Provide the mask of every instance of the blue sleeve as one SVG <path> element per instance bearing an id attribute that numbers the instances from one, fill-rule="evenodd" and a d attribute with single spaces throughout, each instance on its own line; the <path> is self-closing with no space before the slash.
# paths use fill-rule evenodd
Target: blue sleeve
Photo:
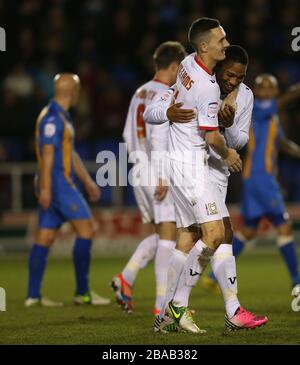
<path id="1" fill-rule="evenodd" d="M 56 116 L 50 115 L 46 115 L 43 119 L 39 127 L 39 131 L 40 141 L 42 145 L 47 144 L 51 144 L 55 146 L 55 147 L 59 147 L 59 146 L 61 142 L 61 132 L 62 132 L 60 119 Z"/>

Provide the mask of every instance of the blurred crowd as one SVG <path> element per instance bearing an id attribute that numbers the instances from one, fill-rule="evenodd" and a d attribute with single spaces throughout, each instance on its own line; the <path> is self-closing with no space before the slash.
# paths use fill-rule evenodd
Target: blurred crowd
<path id="1" fill-rule="evenodd" d="M 76 146 L 85 160 L 94 160 L 100 149 L 116 149 L 115 145 L 120 141 L 129 101 L 136 87 L 151 78 L 153 74 L 152 53 L 160 42 L 168 40 L 177 40 L 183 43 L 188 51 L 192 51 L 187 42 L 187 30 L 192 21 L 201 16 L 217 17 L 226 30 L 229 42 L 246 47 L 250 57 L 250 66 L 246 81 L 250 87 L 256 75 L 262 72 L 268 72 L 277 75 L 282 91 L 300 79 L 299 55 L 291 49 L 291 29 L 300 25 L 300 0 L 249 0 L 241 1 L 219 0 L 210 1 L 206 0 L 87 0 L 83 1 L 67 0 L 0 0 L 0 26 L 6 29 L 7 51 L 0 54 L 1 59 L 0 78 L 1 82 L 0 105 L 1 126 L 0 141 L 0 161 L 13 161 L 34 160 L 34 127 L 37 115 L 52 95 L 52 79 L 57 72 L 70 71 L 75 72 L 81 77 L 82 91 L 78 106 L 73 113 L 77 135 Z M 282 117 L 282 122 L 287 135 L 300 145 L 300 108 L 295 102 Z"/>

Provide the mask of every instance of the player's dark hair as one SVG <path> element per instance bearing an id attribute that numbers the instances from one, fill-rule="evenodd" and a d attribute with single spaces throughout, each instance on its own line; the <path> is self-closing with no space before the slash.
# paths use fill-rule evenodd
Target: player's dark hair
<path id="1" fill-rule="evenodd" d="M 238 45 L 231 45 L 226 49 L 225 53 L 226 57 L 224 61 L 222 62 L 231 61 L 247 66 L 248 65 L 249 59 L 247 51 L 242 47 Z"/>
<path id="2" fill-rule="evenodd" d="M 186 56 L 187 55 L 185 50 L 181 43 L 173 41 L 169 41 L 162 43 L 155 51 L 153 56 L 153 60 L 155 65 L 156 70 L 162 69 L 166 69 L 172 62 L 176 62 L 181 63 L 181 62 Z"/>
<path id="3" fill-rule="evenodd" d="M 191 46 L 197 51 L 197 44 L 202 37 L 203 41 L 208 36 L 211 29 L 221 26 L 218 20 L 216 19 L 206 17 L 202 17 L 194 21 L 191 25 L 189 29 L 188 35 L 188 39 Z"/>

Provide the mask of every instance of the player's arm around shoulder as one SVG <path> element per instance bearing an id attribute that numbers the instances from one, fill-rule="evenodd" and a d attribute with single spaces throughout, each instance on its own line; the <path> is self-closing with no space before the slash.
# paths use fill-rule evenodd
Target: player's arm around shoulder
<path id="1" fill-rule="evenodd" d="M 153 101 L 147 105 L 145 110 L 143 114 L 143 118 L 146 123 L 151 124 L 162 124 L 166 122 L 168 122 L 167 111 L 170 105 L 172 104 L 174 95 L 174 89 L 172 88 L 168 88 L 170 89 L 159 92 Z"/>

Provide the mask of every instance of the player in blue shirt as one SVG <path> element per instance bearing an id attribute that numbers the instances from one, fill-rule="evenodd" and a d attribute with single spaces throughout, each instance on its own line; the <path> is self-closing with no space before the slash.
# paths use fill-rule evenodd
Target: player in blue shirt
<path id="1" fill-rule="evenodd" d="M 241 253 L 247 242 L 255 238 L 260 220 L 265 216 L 278 230 L 277 243 L 291 277 L 292 287 L 300 283 L 297 255 L 289 216 L 286 211 L 279 185 L 276 179 L 277 153 L 279 149 L 293 158 L 300 159 L 300 147 L 285 137 L 280 125 L 277 113 L 280 108 L 300 95 L 300 85 L 295 86 L 287 93 L 277 99 L 278 91 L 278 84 L 275 76 L 264 74 L 257 77 L 255 81 L 254 93 L 255 97 L 249 140 L 243 174 L 243 193 L 241 207 L 244 225 L 235 236 L 233 242 L 233 252 L 236 257 Z M 211 279 L 215 280 L 212 274 Z"/>
<path id="2" fill-rule="evenodd" d="M 50 246 L 53 244 L 58 230 L 63 223 L 70 222 L 77 235 L 73 251 L 73 260 L 75 268 L 76 284 L 76 290 L 74 300 L 74 304 L 92 304 L 96 305 L 109 304 L 110 300 L 99 296 L 89 290 L 89 280 L 90 252 L 92 243 L 93 229 L 91 212 L 85 200 L 74 184 L 74 177 L 77 176 L 83 184 L 92 202 L 100 199 L 100 190 L 90 177 L 74 147 L 74 131 L 71 118 L 68 109 L 76 104 L 80 89 L 80 81 L 77 75 L 66 73 L 56 75 L 54 79 L 54 85 L 55 93 L 54 98 L 41 112 L 37 120 L 35 133 L 36 151 L 38 162 L 38 172 L 36 182 L 37 193 L 39 205 L 38 228 L 35 240 L 30 252 L 29 263 L 29 276 L 28 293 L 24 306 L 28 307 L 39 304 L 45 306 L 61 306 L 61 303 L 51 301 L 41 296 L 41 285 L 45 269 Z"/>

